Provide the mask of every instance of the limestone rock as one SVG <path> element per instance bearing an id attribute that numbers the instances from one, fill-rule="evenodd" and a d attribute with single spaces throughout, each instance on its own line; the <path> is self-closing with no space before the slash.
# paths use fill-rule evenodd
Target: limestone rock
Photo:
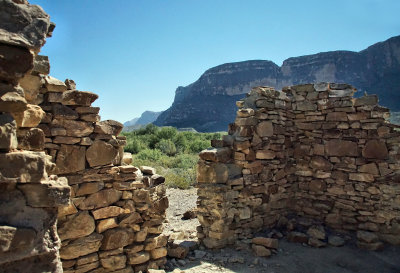
<path id="1" fill-rule="evenodd" d="M 69 107 L 59 104 L 56 104 L 52 105 L 52 110 L 53 118 L 58 119 L 72 119 L 70 120 L 78 119 L 79 117 L 78 113 Z"/>
<path id="2" fill-rule="evenodd" d="M 362 230 L 358 231 L 357 232 L 357 239 L 360 241 L 367 243 L 371 243 L 378 242 L 379 240 L 378 236 L 375 233 L 366 231 L 360 231 Z"/>
<path id="3" fill-rule="evenodd" d="M 102 208 L 92 211 L 92 213 L 96 220 L 101 219 L 118 216 L 121 214 L 122 214 L 126 211 L 123 208 L 115 206 L 111 206 Z"/>
<path id="4" fill-rule="evenodd" d="M 97 140 L 87 149 L 86 154 L 86 158 L 88 162 L 91 167 L 111 164 L 113 160 L 117 155 L 118 154 L 118 150 L 113 147 L 112 145 L 100 140 Z"/>
<path id="5" fill-rule="evenodd" d="M 29 182 L 39 182 L 47 178 L 47 174 L 46 167 L 49 161 L 48 156 L 43 152 L 36 152 L 25 151 L 21 152 L 5 153 L 0 153 L 0 181 L 5 182 L 20 182 L 24 183 Z"/>
<path id="6" fill-rule="evenodd" d="M 375 95 L 367 95 L 369 96 L 365 96 L 358 98 L 355 99 L 354 106 L 374 105 L 376 105 L 378 102 L 378 97 Z"/>
<path id="7" fill-rule="evenodd" d="M 54 127 L 58 127 L 65 128 L 67 133 L 67 136 L 78 137 L 83 137 L 88 136 L 92 133 L 94 129 L 92 124 L 88 122 L 82 121 L 73 120 L 59 119 L 53 119 L 52 123 L 50 124 Z"/>
<path id="8" fill-rule="evenodd" d="M 68 90 L 75 90 L 76 88 L 76 84 L 74 80 L 70 79 L 66 79 L 64 82 L 67 87 Z"/>
<path id="9" fill-rule="evenodd" d="M 319 156 L 311 158 L 310 167 L 312 167 L 312 168 L 324 171 L 330 171 L 332 168 L 332 164 L 327 160 L 320 156 Z"/>
<path id="10" fill-rule="evenodd" d="M 103 257 L 100 261 L 102 266 L 107 269 L 115 270 L 125 268 L 127 259 L 125 255 L 117 255 L 115 256 L 111 256 L 104 258 Z"/>
<path id="11" fill-rule="evenodd" d="M 44 149 L 45 141 L 45 137 L 44 133 L 41 129 L 37 128 L 33 128 L 27 129 L 20 128 L 17 132 L 18 146 L 19 149 L 35 151 L 43 151 Z"/>
<path id="12" fill-rule="evenodd" d="M 0 60 L 0 80 L 7 81 L 14 84 L 17 84 L 18 80 L 24 76 L 33 66 L 33 55 L 28 49 L 20 47 L 0 43 L 0 56 L 3 56 Z M 0 24 L 0 42 L 2 39 L 2 28 Z M 0 12 L 4 12 L 1 8 Z M 2 2 L 7 2 L 6 0 Z M 6 16 L 9 17 L 9 15 Z"/>
<path id="13" fill-rule="evenodd" d="M 27 200 L 27 204 L 32 207 L 40 207 L 47 208 L 56 207 L 61 205 L 65 205 L 69 203 L 70 193 L 70 188 L 65 178 L 59 178 L 56 180 L 50 180 L 39 184 L 35 183 L 31 183 L 23 184 L 18 185 L 18 189 L 23 192 Z"/>
<path id="14" fill-rule="evenodd" d="M 321 240 L 314 237 L 310 237 L 308 241 L 308 245 L 310 245 L 310 246 L 318 248 L 325 247 L 327 244 Z"/>
<path id="15" fill-rule="evenodd" d="M 60 149 L 57 154 L 56 163 L 56 173 L 59 174 L 71 173 L 83 170 L 85 169 L 85 155 L 86 151 L 85 147 L 81 146 L 73 145 L 66 145 L 62 144 Z"/>
<path id="16" fill-rule="evenodd" d="M 120 123 L 116 121 L 112 120 L 107 120 L 105 121 L 97 122 L 95 126 L 95 128 L 94 132 L 100 134 L 113 135 L 118 136 L 121 131 L 122 131 L 123 125 Z"/>
<path id="17" fill-rule="evenodd" d="M 47 75 L 50 73 L 50 66 L 48 56 L 38 55 L 36 55 L 34 59 L 34 66 L 32 70 L 32 73 L 36 74 L 40 74 Z"/>
<path id="18" fill-rule="evenodd" d="M 67 90 L 65 83 L 55 78 L 50 76 L 47 76 L 43 79 L 45 79 L 45 84 L 47 91 L 52 92 L 63 92 Z"/>
<path id="19" fill-rule="evenodd" d="M 74 239 L 86 236 L 90 234 L 94 231 L 95 227 L 95 223 L 93 218 L 86 212 L 80 212 L 67 218 L 67 220 L 59 225 L 58 229 L 58 233 L 61 240 Z"/>
<path id="20" fill-rule="evenodd" d="M 18 144 L 17 140 L 16 123 L 13 117 L 9 114 L 5 113 L 6 114 L 0 114 L 0 150 L 7 151 L 14 149 L 16 149 Z"/>
<path id="21" fill-rule="evenodd" d="M 64 246 L 60 249 L 60 258 L 68 260 L 73 259 L 92 253 L 96 252 L 99 250 L 103 236 L 99 234 L 95 233 L 92 233 L 92 234 L 86 237 L 84 237 L 71 241 L 68 245 Z"/>
<path id="22" fill-rule="evenodd" d="M 40 107 L 36 105 L 28 104 L 26 110 L 22 112 L 13 112 L 12 114 L 14 117 L 16 121 L 18 127 L 35 127 L 40 123 L 42 119 L 45 115 L 45 113 Z"/>
<path id="23" fill-rule="evenodd" d="M 118 225 L 116 219 L 117 218 L 107 218 L 109 219 L 104 219 L 99 221 L 96 227 L 96 231 L 99 233 L 102 233 L 107 230 L 113 228 L 118 227 Z"/>
<path id="24" fill-rule="evenodd" d="M 28 228 L 19 228 L 10 226 L 6 226 L 2 225 L 0 228 L 0 253 L 18 251 L 30 250 L 33 246 L 36 235 L 35 230 Z"/>
<path id="25" fill-rule="evenodd" d="M 259 159 L 274 159 L 276 157 L 276 153 L 274 151 L 268 150 L 257 150 L 256 153 L 256 158 Z"/>
<path id="26" fill-rule="evenodd" d="M 349 179 L 352 180 L 366 182 L 373 182 L 375 180 L 373 175 L 368 173 L 350 173 L 349 175 Z"/>
<path id="27" fill-rule="evenodd" d="M 341 237 L 332 235 L 328 237 L 328 241 L 329 245 L 331 245 L 337 247 L 343 246 L 345 244 L 345 240 Z"/>
<path id="28" fill-rule="evenodd" d="M 290 232 L 287 236 L 288 241 L 298 243 L 307 243 L 308 241 L 308 236 L 306 234 L 299 232 Z"/>
<path id="29" fill-rule="evenodd" d="M 27 48 L 37 50 L 44 45 L 50 25 L 50 20 L 48 15 L 39 6 L 33 5 L 22 5 L 15 3 L 12 1 L 3 1 L 1 5 L 0 14 L 0 18 L 7 18 L 7 20 L 1 20 L 0 29 L 0 41 L 3 43 Z"/>
<path id="30" fill-rule="evenodd" d="M 75 205 L 74 206 L 73 202 L 69 202 L 67 205 L 59 206 L 58 209 L 58 216 L 59 218 L 65 216 L 73 214 L 76 214 L 78 212 Z"/>
<path id="31" fill-rule="evenodd" d="M 150 254 L 147 252 L 146 252 L 142 251 L 144 252 L 140 252 L 132 254 L 131 253 L 128 257 L 129 259 L 128 263 L 133 265 L 140 264 L 147 262 L 150 258 Z"/>
<path id="32" fill-rule="evenodd" d="M 74 90 L 70 90 L 65 92 L 62 94 L 62 104 L 65 105 L 74 105 L 85 106 L 89 106 L 98 98 L 97 94 L 91 92 Z"/>
<path id="33" fill-rule="evenodd" d="M 241 168 L 234 164 L 211 163 L 202 161 L 200 161 L 198 166 L 197 177 L 197 181 L 201 183 L 226 183 L 228 180 L 228 178 L 233 178 L 241 174 Z"/>
<path id="34" fill-rule="evenodd" d="M 325 148 L 326 154 L 329 156 L 357 156 L 359 155 L 357 145 L 357 143 L 355 142 L 343 140 L 339 140 L 333 139 L 335 140 L 326 141 Z"/>
<path id="35" fill-rule="evenodd" d="M 167 249 L 164 247 L 160 247 L 162 248 L 158 248 L 151 250 L 150 254 L 152 259 L 159 259 L 166 256 L 167 254 Z"/>
<path id="36" fill-rule="evenodd" d="M 253 252 L 254 250 L 255 255 L 262 257 L 267 257 L 271 256 L 271 251 L 265 247 L 260 245 L 253 244 L 252 246 Z"/>
<path id="37" fill-rule="evenodd" d="M 263 121 L 259 123 L 256 128 L 257 134 L 258 136 L 263 137 L 272 136 L 274 132 L 274 129 L 271 121 Z"/>
<path id="38" fill-rule="evenodd" d="M 162 176 L 157 174 L 155 174 L 151 176 L 151 179 L 153 183 L 153 186 L 156 186 L 161 184 L 165 182 L 165 177 Z"/>
<path id="39" fill-rule="evenodd" d="M 155 169 L 151 167 L 147 166 L 140 166 L 140 169 L 143 174 L 148 175 L 154 175 L 155 173 Z"/>
<path id="40" fill-rule="evenodd" d="M 16 112 L 20 112 L 24 111 L 27 107 L 27 102 L 25 98 L 23 89 L 22 88 L 18 86 L 14 86 L 6 84 L 0 83 L 0 112 L 10 112 L 8 113 Z"/>
<path id="41" fill-rule="evenodd" d="M 116 202 L 121 198 L 122 194 L 120 191 L 113 189 L 106 189 L 92 194 L 85 198 L 83 202 L 79 205 L 79 209 L 84 210 L 88 210 L 106 207 Z"/>
<path id="42" fill-rule="evenodd" d="M 257 245 L 261 245 L 265 247 L 273 249 L 277 249 L 278 247 L 278 241 L 277 239 L 262 237 L 256 237 L 252 239 L 252 243 Z"/>
<path id="43" fill-rule="evenodd" d="M 369 140 L 366 144 L 364 149 L 362 151 L 362 155 L 366 158 L 385 159 L 388 157 L 388 151 L 385 143 L 381 141 L 377 140 Z"/>
<path id="44" fill-rule="evenodd" d="M 26 74 L 19 82 L 20 86 L 24 89 L 25 97 L 28 103 L 36 104 L 35 102 L 40 91 L 41 86 L 43 85 L 43 81 L 41 77 L 39 76 Z"/>
<path id="45" fill-rule="evenodd" d="M 133 161 L 132 154 L 127 152 L 124 152 L 123 154 L 122 161 L 122 165 L 131 165 Z"/>
<path id="46" fill-rule="evenodd" d="M 79 189 L 77 190 L 75 195 L 78 196 L 86 195 L 94 193 L 99 191 L 104 188 L 104 182 L 100 181 L 102 182 L 97 182 L 83 183 L 79 185 Z"/>
<path id="47" fill-rule="evenodd" d="M 219 162 L 228 162 L 230 159 L 231 152 L 230 148 L 226 147 L 222 148 L 212 148 L 201 151 L 199 155 L 201 159 L 210 161 Z"/>
<path id="48" fill-rule="evenodd" d="M 189 251 L 189 249 L 181 246 L 177 246 L 172 248 L 170 246 L 167 250 L 167 254 L 168 256 L 173 258 L 184 259 L 187 255 Z"/>
<path id="49" fill-rule="evenodd" d="M 307 231 L 307 233 L 310 237 L 318 239 L 323 240 L 325 239 L 326 235 L 324 228 L 321 226 L 311 226 Z"/>

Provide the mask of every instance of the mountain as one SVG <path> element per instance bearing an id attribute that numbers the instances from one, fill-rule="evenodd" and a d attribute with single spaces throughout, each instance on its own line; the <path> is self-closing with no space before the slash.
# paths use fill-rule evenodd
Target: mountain
<path id="1" fill-rule="evenodd" d="M 157 112 L 150 111 L 146 111 L 142 113 L 142 114 L 138 119 L 135 124 L 136 125 L 146 125 L 155 121 L 162 112 L 163 111 Z"/>
<path id="2" fill-rule="evenodd" d="M 145 112 L 142 113 L 140 117 L 136 118 L 133 119 L 124 123 L 124 127 L 123 131 L 128 132 L 138 129 L 150 123 L 153 123 L 158 117 L 162 112 L 145 111 Z"/>
<path id="3" fill-rule="evenodd" d="M 323 82 L 345 82 L 354 86 L 359 90 L 358 95 L 365 93 L 379 95 L 381 105 L 388 107 L 394 111 L 400 111 L 400 36 L 396 36 L 383 42 L 377 43 L 360 52 L 344 51 L 333 51 L 304 56 L 290 58 L 284 61 L 281 67 L 270 61 L 262 60 L 254 60 L 223 64 L 209 69 L 195 82 L 185 87 L 180 86 L 176 89 L 174 101 L 171 107 L 162 113 L 154 123 L 159 126 L 192 127 L 201 132 L 222 131 L 227 130 L 227 125 L 233 121 L 235 117 L 236 107 L 235 102 L 243 97 L 252 87 L 261 85 L 274 87 L 279 90 L 284 86 L 304 83 Z"/>
<path id="4" fill-rule="evenodd" d="M 127 121 L 123 123 L 124 127 L 127 126 L 132 126 L 136 124 L 136 123 L 139 119 L 139 117 L 137 117 L 129 121 Z"/>

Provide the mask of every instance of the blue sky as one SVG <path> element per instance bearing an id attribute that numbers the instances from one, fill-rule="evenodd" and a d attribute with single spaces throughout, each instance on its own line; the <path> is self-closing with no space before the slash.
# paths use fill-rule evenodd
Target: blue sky
<path id="1" fill-rule="evenodd" d="M 100 116 L 104 119 L 112 119 L 124 122 L 140 115 L 145 110 L 159 111 L 167 109 L 172 103 L 177 86 L 185 86 L 197 80 L 205 70 L 223 63 L 256 59 L 272 60 L 280 66 L 286 58 L 333 50 L 348 50 L 359 51 L 372 44 L 400 34 L 400 0 L 338 0 L 334 1 L 294 0 L 279 1 L 261 0 L 79 0 L 31 0 L 30 3 L 41 5 L 57 25 L 52 38 L 49 38 L 41 53 L 49 56 L 51 65 L 51 75 L 61 79 L 70 78 L 75 80 L 79 90 L 96 92 L 100 97 L 93 105 L 101 107 Z"/>

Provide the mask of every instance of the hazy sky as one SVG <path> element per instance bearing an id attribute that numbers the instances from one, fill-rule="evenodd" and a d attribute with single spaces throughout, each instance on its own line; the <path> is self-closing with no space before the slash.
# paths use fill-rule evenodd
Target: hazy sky
<path id="1" fill-rule="evenodd" d="M 333 1 L 263 0 L 108 0 L 30 0 L 31 4 L 40 4 L 57 25 L 52 38 L 49 38 L 41 53 L 49 56 L 51 65 L 51 75 L 61 79 L 70 78 L 75 80 L 79 90 L 96 92 L 100 97 L 93 105 L 101 107 L 100 116 L 104 119 L 112 119 L 124 122 L 140 115 L 145 110 L 159 111 L 167 109 L 172 103 L 177 86 L 185 86 L 197 80 L 205 70 L 220 64 L 253 59 L 272 60 L 280 66 L 285 58 L 333 50 L 348 50 L 359 51 L 372 44 L 400 34 L 400 0 L 337 0 Z"/>

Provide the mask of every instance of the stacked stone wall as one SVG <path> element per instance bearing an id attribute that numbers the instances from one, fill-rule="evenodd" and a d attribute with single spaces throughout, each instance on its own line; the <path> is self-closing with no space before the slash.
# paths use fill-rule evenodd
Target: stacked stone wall
<path id="1" fill-rule="evenodd" d="M 0 272 L 63 272 L 59 256 L 60 241 L 57 232 L 57 206 L 69 204 L 70 189 L 65 178 L 58 178 L 54 173 L 55 164 L 51 162 L 51 157 L 45 154 L 43 149 L 44 141 L 44 134 L 40 129 L 36 128 L 44 114 L 43 110 L 34 102 L 30 93 L 23 88 L 23 80 L 28 74 L 40 72 L 35 57 L 54 27 L 50 22 L 49 17 L 40 7 L 28 5 L 26 1 L 15 1 L 1 0 L 0 5 L 0 157 Z"/>
<path id="2" fill-rule="evenodd" d="M 99 97 L 91 92 L 77 90 L 73 80 L 61 81 L 48 75 L 50 71 L 49 58 L 37 54 L 54 27 L 46 13 L 39 7 L 20 0 L 2 0 L 0 4 L 0 18 L 7 18 L 6 22 L 0 21 L 0 241 L 0 272 L 117 272 L 121 273 L 145 271 L 150 268 L 157 269 L 165 264 L 167 237 L 161 234 L 168 201 L 165 195 L 164 178 L 156 174 L 152 167 L 132 167 L 132 156 L 122 151 L 127 139 L 120 135 L 122 124 L 113 120 L 100 121 L 99 108 L 90 106 Z"/>
<path id="3" fill-rule="evenodd" d="M 44 77 L 44 83 L 41 89 L 44 96 L 40 106 L 46 113 L 39 127 L 45 134 L 45 150 L 56 164 L 56 173 L 66 177 L 71 188 L 71 202 L 66 206 L 59 207 L 58 220 L 58 233 L 62 241 L 62 247 L 60 251 L 64 272 L 109 272 L 113 271 L 124 272 L 143 271 L 149 268 L 158 268 L 166 262 L 166 248 L 167 238 L 161 234 L 166 209 L 168 202 L 165 196 L 164 178 L 154 173 L 154 169 L 147 167 L 138 168 L 130 165 L 133 159 L 122 151 L 127 139 L 123 136 L 119 136 L 123 126 L 118 122 L 110 120 L 100 122 L 99 108 L 90 106 L 98 96 L 94 93 L 76 90 L 75 83 L 71 80 L 60 81 L 51 77 Z"/>
<path id="4" fill-rule="evenodd" d="M 221 247 L 241 239 L 251 238 L 259 231 L 268 228 L 294 225 L 292 221 L 324 224 L 332 230 L 344 232 L 358 231 L 360 247 L 375 249 L 381 247 L 381 241 L 398 244 L 400 236 L 400 163 L 400 133 L 395 126 L 385 121 L 389 116 L 389 110 L 379 106 L 377 97 L 373 95 L 353 98 L 354 88 L 346 84 L 322 83 L 293 86 L 279 91 L 265 87 L 254 88 L 245 99 L 237 103 L 239 108 L 235 122 L 229 126 L 229 133 L 223 140 L 211 142 L 214 148 L 201 152 L 198 167 L 199 196 L 198 205 L 200 223 L 199 234 L 206 246 L 212 248 Z"/>

